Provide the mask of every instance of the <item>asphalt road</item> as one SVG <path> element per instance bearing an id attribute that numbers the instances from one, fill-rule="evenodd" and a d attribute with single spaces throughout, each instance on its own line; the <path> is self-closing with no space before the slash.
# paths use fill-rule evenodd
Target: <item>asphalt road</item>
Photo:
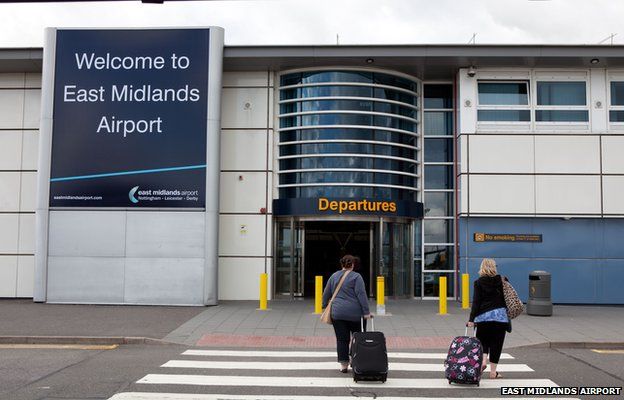
<path id="1" fill-rule="evenodd" d="M 598 353 L 584 349 L 518 349 L 507 351 L 513 359 L 502 360 L 504 379 L 498 380 L 482 379 L 481 388 L 449 387 L 440 371 L 442 360 L 436 356 L 444 351 L 431 351 L 427 354 L 391 351 L 391 370 L 387 384 L 357 385 L 336 370 L 332 353 L 297 354 L 281 349 L 283 357 L 274 357 L 266 353 L 267 349 L 237 349 L 243 353 L 223 354 L 223 348 L 209 354 L 183 354 L 189 347 L 174 345 L 129 345 L 107 350 L 16 348 L 0 347 L 0 399 L 119 399 L 159 399 L 159 393 L 198 394 L 192 399 L 286 399 L 295 396 L 308 396 L 312 399 L 322 399 L 328 396 L 375 398 L 468 398 L 501 397 L 498 386 L 523 384 L 530 385 L 591 386 L 624 386 L 624 353 Z M 624 397 L 586 396 L 566 396 L 557 398 L 606 399 Z M 169 361 L 171 367 L 161 367 Z M 241 386 L 255 382 L 254 386 Z"/>

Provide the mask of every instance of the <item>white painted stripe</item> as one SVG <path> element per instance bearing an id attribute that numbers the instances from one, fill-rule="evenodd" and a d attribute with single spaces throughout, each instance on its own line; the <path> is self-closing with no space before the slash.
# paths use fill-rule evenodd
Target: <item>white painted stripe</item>
<path id="1" fill-rule="evenodd" d="M 215 369 L 248 370 L 331 370 L 338 369 L 338 363 L 336 362 L 263 362 L 241 362 L 219 361 L 172 360 L 171 360 L 160 367 L 176 368 Z M 431 363 L 389 363 L 389 369 L 392 371 L 424 371 L 441 372 L 445 370 L 443 363 L 429 364 Z M 532 372 L 533 370 L 525 364 L 500 364 L 497 369 L 501 372 Z"/>
<path id="2" fill-rule="evenodd" d="M 118 393 L 108 400 L 325 400 L 329 399 L 334 400 L 354 400 L 354 396 L 302 396 L 280 395 L 236 395 L 214 394 L 192 394 L 164 393 L 130 392 Z M 481 400 L 481 397 L 477 398 L 473 397 L 469 398 L 434 397 L 394 397 L 377 396 L 376 399 L 391 400 L 440 400 L 444 399 L 449 400 Z M 576 398 L 566 398 L 559 397 L 555 398 L 539 398 L 542 400 L 579 400 Z M 513 397 L 514 400 L 535 400 L 535 398 L 529 398 Z M 508 400 L 509 398 L 491 398 L 491 400 Z"/>
<path id="3" fill-rule="evenodd" d="M 187 350 L 181 355 L 203 356 L 254 357 L 288 357 L 303 358 L 336 357 L 336 352 L 332 351 L 267 351 L 215 350 Z M 387 354 L 389 358 L 414 359 L 445 359 L 448 353 L 429 353 L 391 352 Z M 515 359 L 510 355 L 504 352 L 500 358 L 503 359 Z"/>
<path id="4" fill-rule="evenodd" d="M 382 384 L 378 382 L 366 383 L 354 383 L 352 377 L 336 378 L 315 377 L 235 376 L 185 375 L 149 374 L 136 382 L 142 384 L 198 385 L 203 386 L 231 386 L 242 387 L 246 386 L 265 387 L 296 387 L 300 388 L 321 387 L 343 387 L 389 389 L 406 388 L 419 389 L 433 389 L 466 388 L 466 385 L 450 385 L 446 379 L 411 379 L 393 378 Z M 488 389 L 504 387 L 559 387 L 554 382 L 548 379 L 484 379 L 477 389 Z"/>

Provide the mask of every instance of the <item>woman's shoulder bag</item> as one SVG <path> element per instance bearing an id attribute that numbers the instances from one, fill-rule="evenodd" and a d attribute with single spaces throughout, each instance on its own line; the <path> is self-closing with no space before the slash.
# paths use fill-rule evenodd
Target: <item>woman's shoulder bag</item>
<path id="1" fill-rule="evenodd" d="M 332 324 L 331 313 L 331 307 L 332 303 L 341 287 L 347 275 L 350 271 L 346 271 L 343 275 L 339 281 L 327 306 L 320 316 L 320 320 L 325 323 L 330 324 Z"/>
<path id="2" fill-rule="evenodd" d="M 513 286 L 508 282 L 506 278 L 502 278 L 503 293 L 505 302 L 508 316 L 511 319 L 513 319 L 520 315 L 524 310 L 524 306 Z"/>

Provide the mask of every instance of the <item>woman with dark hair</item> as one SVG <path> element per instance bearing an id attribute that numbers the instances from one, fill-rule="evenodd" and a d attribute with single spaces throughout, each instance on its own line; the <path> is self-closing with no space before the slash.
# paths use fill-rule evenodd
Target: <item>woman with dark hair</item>
<path id="1" fill-rule="evenodd" d="M 355 257 L 350 255 L 346 255 L 340 259 L 340 265 L 341 269 L 333 274 L 328 281 L 323 294 L 322 307 L 326 308 L 330 300 L 342 277 L 345 276 L 344 281 L 334 299 L 331 306 L 331 317 L 337 341 L 337 354 L 341 372 L 347 373 L 349 362 L 349 345 L 352 332 L 360 332 L 360 318 L 368 319 L 372 318 L 369 309 L 367 296 L 363 279 L 359 273 L 353 271 L 357 262 Z"/>

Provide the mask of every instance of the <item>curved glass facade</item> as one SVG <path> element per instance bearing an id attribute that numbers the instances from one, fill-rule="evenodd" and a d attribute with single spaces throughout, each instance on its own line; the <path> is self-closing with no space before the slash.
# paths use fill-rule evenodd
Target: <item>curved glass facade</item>
<path id="1" fill-rule="evenodd" d="M 306 198 L 319 197 L 368 198 L 416 201 L 420 183 L 418 174 L 419 146 L 419 125 L 418 82 L 398 75 L 373 71 L 341 70 L 324 70 L 290 73 L 280 76 L 279 127 L 279 198 Z"/>

